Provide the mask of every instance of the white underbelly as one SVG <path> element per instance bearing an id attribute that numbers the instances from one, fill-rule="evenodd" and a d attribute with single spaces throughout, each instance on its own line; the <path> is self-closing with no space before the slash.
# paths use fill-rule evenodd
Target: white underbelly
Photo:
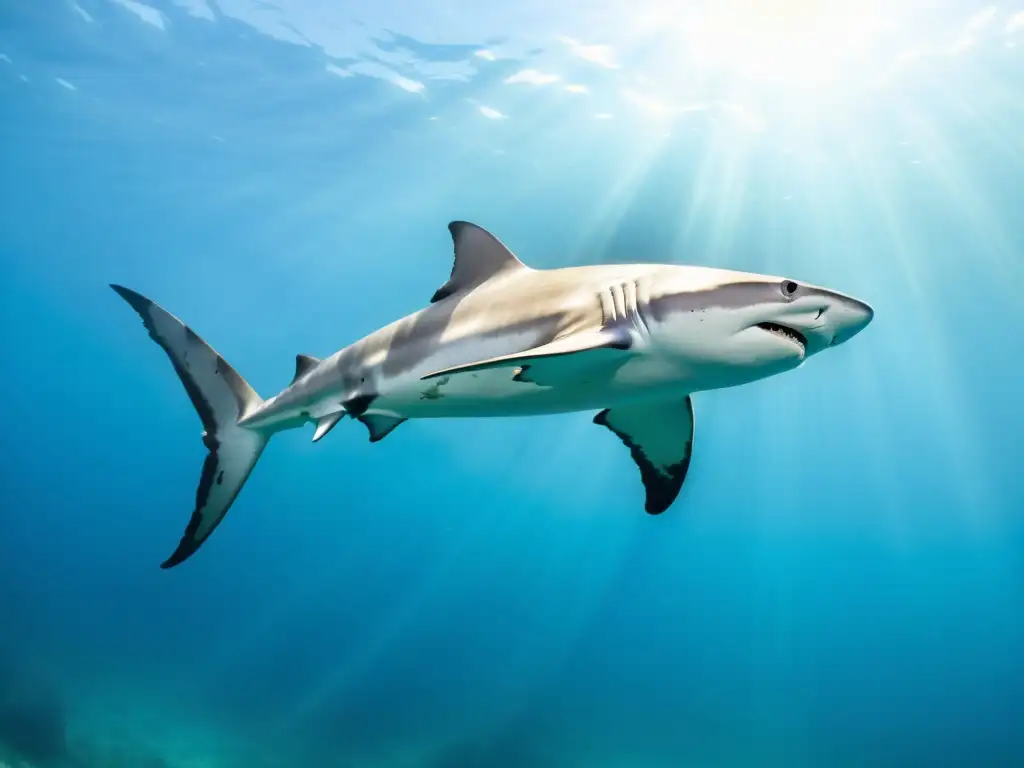
<path id="1" fill-rule="evenodd" d="M 613 371 L 591 371 L 587 376 L 571 376 L 561 381 L 542 384 L 514 380 L 515 367 L 463 373 L 424 381 L 418 378 L 405 377 L 388 382 L 371 405 L 369 412 L 408 418 L 439 418 L 535 415 L 604 409 L 622 403 L 659 396 L 669 397 L 686 393 L 686 386 L 676 373 L 651 360 L 636 359 Z"/>
<path id="2" fill-rule="evenodd" d="M 581 410 L 587 407 L 580 394 L 568 388 L 550 387 L 512 380 L 513 373 L 509 368 L 460 374 L 424 381 L 397 381 L 386 387 L 371 404 L 370 412 L 379 412 L 407 418 L 437 418 L 537 414 Z"/>

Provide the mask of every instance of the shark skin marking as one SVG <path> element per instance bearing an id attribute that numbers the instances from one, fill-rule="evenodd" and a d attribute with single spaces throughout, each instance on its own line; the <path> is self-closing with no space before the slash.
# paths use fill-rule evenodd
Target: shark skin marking
<path id="1" fill-rule="evenodd" d="M 799 368 L 809 357 L 844 343 L 870 325 L 874 312 L 866 303 L 833 290 L 785 278 L 696 266 L 633 263 L 540 270 L 528 267 L 490 232 L 463 220 L 449 225 L 455 253 L 450 277 L 424 308 L 381 328 L 325 358 L 296 355 L 293 382 L 275 396 L 262 400 L 237 372 L 189 327 L 146 297 L 119 286 L 113 287 L 142 318 L 152 339 L 165 349 L 202 422 L 208 455 L 200 479 L 195 508 L 179 547 L 163 567 L 175 566 L 195 553 L 222 520 L 269 440 L 276 433 L 314 423 L 314 441 L 320 441 L 347 414 L 365 425 L 376 443 L 408 419 L 516 416 L 597 411 L 594 421 L 612 431 L 628 448 L 647 491 L 646 512 L 660 515 L 676 500 L 688 474 L 692 453 L 692 393 L 743 385 Z"/>
<path id="2" fill-rule="evenodd" d="M 369 407 L 377 397 L 376 395 L 362 394 L 353 397 L 343 402 L 344 411 L 351 414 L 355 417 L 359 417 L 366 413 Z"/>
<path id="3" fill-rule="evenodd" d="M 443 395 L 440 389 L 450 380 L 450 376 L 441 375 L 431 386 L 426 388 L 420 396 L 420 399 L 427 400 L 433 400 L 440 399 Z"/>

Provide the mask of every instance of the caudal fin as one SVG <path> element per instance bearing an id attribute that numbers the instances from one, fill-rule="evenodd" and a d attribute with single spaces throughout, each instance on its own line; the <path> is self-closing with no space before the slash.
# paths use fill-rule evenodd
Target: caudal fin
<path id="1" fill-rule="evenodd" d="M 139 314 L 150 335 L 167 353 L 204 426 L 203 441 L 208 451 L 197 488 L 195 508 L 178 547 L 161 567 L 167 569 L 179 564 L 194 554 L 222 520 L 244 484 L 266 445 L 268 436 L 258 431 L 239 426 L 238 422 L 262 403 L 261 398 L 223 358 L 187 326 L 153 301 L 131 290 L 118 285 L 111 286 Z"/>

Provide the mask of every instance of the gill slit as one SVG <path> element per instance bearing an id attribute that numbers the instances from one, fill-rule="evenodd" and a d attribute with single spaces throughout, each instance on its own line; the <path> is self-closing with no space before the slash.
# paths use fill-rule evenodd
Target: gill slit
<path id="1" fill-rule="evenodd" d="M 604 325 L 610 327 L 626 323 L 636 335 L 643 339 L 649 338 L 651 333 L 646 312 L 650 309 L 650 292 L 648 283 L 643 280 L 634 280 L 608 286 L 599 294 L 602 310 Z"/>

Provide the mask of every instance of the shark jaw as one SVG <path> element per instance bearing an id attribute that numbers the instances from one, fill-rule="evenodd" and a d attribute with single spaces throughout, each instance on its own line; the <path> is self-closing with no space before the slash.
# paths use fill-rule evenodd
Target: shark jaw
<path id="1" fill-rule="evenodd" d="M 756 323 L 756 327 L 760 328 L 769 333 L 787 340 L 799 348 L 802 357 L 806 354 L 808 344 L 808 340 L 802 333 L 795 329 L 777 323 L 769 322 Z"/>

